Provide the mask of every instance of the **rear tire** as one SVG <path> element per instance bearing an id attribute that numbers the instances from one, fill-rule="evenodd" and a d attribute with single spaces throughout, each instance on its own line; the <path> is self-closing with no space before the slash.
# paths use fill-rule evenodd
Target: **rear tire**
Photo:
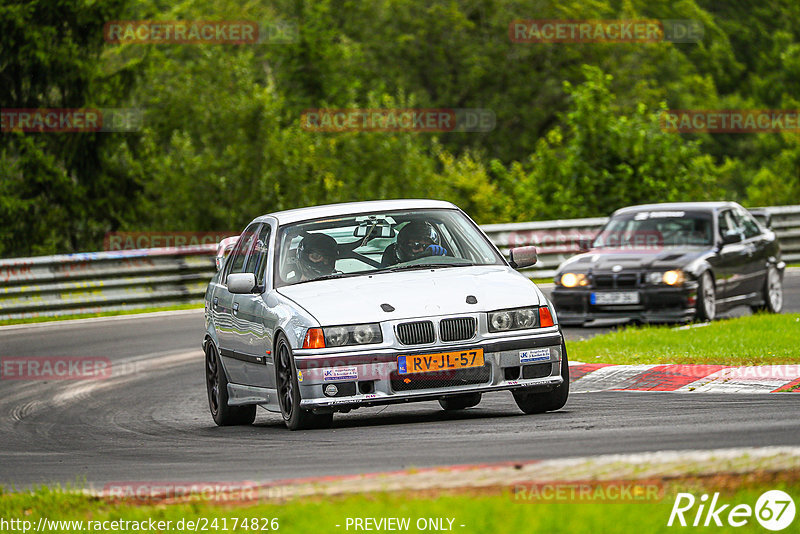
<path id="1" fill-rule="evenodd" d="M 780 313 L 783 305 L 783 291 L 781 275 L 777 269 L 771 265 L 768 269 L 763 288 L 763 304 L 751 307 L 754 312 Z"/>
<path id="2" fill-rule="evenodd" d="M 553 390 L 548 392 L 540 393 L 529 393 L 524 390 L 513 392 L 514 399 L 519 408 L 526 414 L 537 414 L 561 409 L 566 404 L 569 393 L 569 369 L 567 353 L 564 342 L 562 340 L 561 351 L 562 349 L 561 370 L 562 384 Z"/>
<path id="3" fill-rule="evenodd" d="M 206 347 L 206 379 L 209 407 L 212 416 L 216 424 L 221 426 L 250 425 L 255 421 L 257 405 L 237 406 L 228 406 L 228 381 L 216 348 L 213 342 L 209 341 Z"/>
<path id="4" fill-rule="evenodd" d="M 710 272 L 706 271 L 701 275 L 697 289 L 696 306 L 696 317 L 698 321 L 709 322 L 714 320 L 716 316 L 716 293 L 713 279 Z"/>
<path id="5" fill-rule="evenodd" d="M 288 340 L 283 334 L 279 334 L 275 350 L 276 360 L 276 381 L 278 393 L 278 397 L 282 415 L 287 428 L 292 431 L 297 430 L 317 428 L 327 428 L 332 424 L 333 413 L 316 414 L 300 407 L 301 398 L 294 360 Z"/>
<path id="6" fill-rule="evenodd" d="M 478 393 L 474 393 L 451 396 L 443 399 L 439 399 L 440 406 L 446 411 L 452 411 L 461 410 L 479 405 L 482 395 L 479 391 Z"/>

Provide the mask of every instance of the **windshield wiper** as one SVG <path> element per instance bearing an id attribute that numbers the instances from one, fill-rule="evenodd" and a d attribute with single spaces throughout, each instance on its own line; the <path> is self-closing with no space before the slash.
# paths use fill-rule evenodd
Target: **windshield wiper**
<path id="1" fill-rule="evenodd" d="M 394 272 L 406 270 L 420 270 L 440 268 L 470 266 L 474 264 L 470 262 L 464 262 L 462 263 L 441 263 L 419 264 L 401 266 L 389 268 L 383 271 Z"/>
<path id="2" fill-rule="evenodd" d="M 324 280 L 332 279 L 349 277 L 362 275 L 368 273 L 368 271 L 360 271 L 362 272 L 344 273 L 332 273 L 327 275 L 323 275 L 316 278 L 306 280 L 296 283 L 303 283 Z"/>

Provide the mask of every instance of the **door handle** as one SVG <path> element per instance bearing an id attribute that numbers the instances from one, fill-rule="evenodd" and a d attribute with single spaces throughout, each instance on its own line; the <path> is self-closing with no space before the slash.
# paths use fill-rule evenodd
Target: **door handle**
<path id="1" fill-rule="evenodd" d="M 239 305 L 239 304 L 240 303 L 237 302 L 233 303 L 233 313 L 236 314 L 238 313 Z"/>

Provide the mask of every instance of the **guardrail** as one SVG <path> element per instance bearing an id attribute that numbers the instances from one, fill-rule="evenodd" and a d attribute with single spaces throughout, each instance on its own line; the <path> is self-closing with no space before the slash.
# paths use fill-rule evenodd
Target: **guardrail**
<path id="1" fill-rule="evenodd" d="M 214 260 L 215 244 L 197 246 L 114 251 L 0 260 L 0 320 L 32 317 L 92 313 L 191 303 L 200 304 L 208 282 L 215 272 Z M 550 278 L 560 263 L 579 251 L 578 243 L 581 238 L 591 238 L 608 218 L 579 219 L 484 225 L 483 230 L 504 254 L 513 246 L 536 245 L 539 249 L 539 261 L 536 267 L 523 272 L 531 278 Z M 781 243 L 784 260 L 788 262 L 800 262 L 800 205 L 761 208 L 772 217 L 772 225 Z"/>
<path id="2" fill-rule="evenodd" d="M 201 302 L 207 284 L 215 272 L 214 257 L 216 244 L 189 247 L 114 251 L 0 260 L 0 319 L 15 319 L 42 316 L 56 316 L 114 311 Z"/>

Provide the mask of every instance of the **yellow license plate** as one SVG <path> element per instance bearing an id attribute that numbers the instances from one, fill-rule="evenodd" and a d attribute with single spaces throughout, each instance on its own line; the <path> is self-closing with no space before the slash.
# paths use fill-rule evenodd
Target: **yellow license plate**
<path id="1" fill-rule="evenodd" d="M 480 367 L 484 365 L 484 358 L 483 349 L 479 348 L 469 350 L 418 355 L 403 355 L 398 357 L 398 374 L 407 374 L 476 367 Z"/>

